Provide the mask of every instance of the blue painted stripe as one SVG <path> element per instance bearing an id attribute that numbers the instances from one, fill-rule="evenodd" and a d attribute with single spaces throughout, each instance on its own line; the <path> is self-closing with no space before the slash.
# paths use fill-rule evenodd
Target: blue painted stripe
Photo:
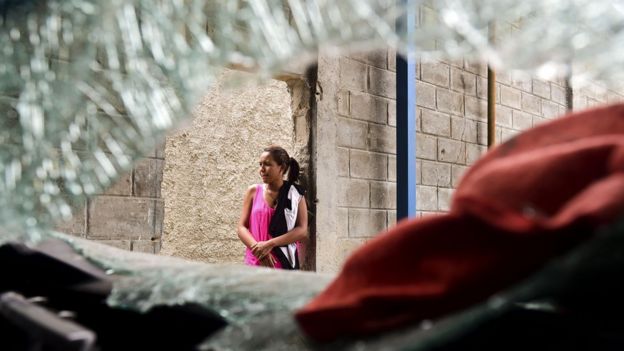
<path id="1" fill-rule="evenodd" d="M 396 60 L 396 102 L 397 124 L 396 128 L 397 146 L 397 220 L 416 216 L 416 78 L 415 51 L 413 45 L 409 44 L 409 39 L 415 30 L 416 18 L 416 5 L 410 1 L 412 6 L 408 6 L 406 16 L 397 23 L 397 28 L 404 30 L 408 39 L 408 45 L 405 51 L 407 57 L 397 53 Z M 403 0 L 405 6 L 408 2 Z"/>

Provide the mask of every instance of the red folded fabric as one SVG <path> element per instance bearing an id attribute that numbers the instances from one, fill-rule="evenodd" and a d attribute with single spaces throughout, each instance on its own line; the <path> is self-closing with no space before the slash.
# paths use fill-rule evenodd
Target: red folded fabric
<path id="1" fill-rule="evenodd" d="M 296 320 L 307 335 L 322 342 L 346 335 L 359 335 L 382 331 L 426 319 L 435 319 L 479 302 L 535 272 L 549 260 L 568 251 L 592 236 L 596 229 L 613 221 L 624 213 L 624 105 L 617 105 L 566 116 L 528 131 L 490 151 L 467 172 L 456 191 L 448 214 L 404 221 L 360 248 L 348 259 L 339 275 L 327 289 L 296 313 Z"/>

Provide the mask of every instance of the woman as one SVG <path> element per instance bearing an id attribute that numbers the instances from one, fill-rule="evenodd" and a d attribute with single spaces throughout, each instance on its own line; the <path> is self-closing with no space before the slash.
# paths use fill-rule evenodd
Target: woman
<path id="1" fill-rule="evenodd" d="M 307 207 L 302 188 L 295 183 L 299 176 L 299 165 L 295 159 L 290 157 L 284 149 L 278 146 L 272 146 L 263 150 L 259 164 L 259 171 L 263 184 L 253 185 L 249 187 L 245 195 L 238 227 L 238 237 L 247 246 L 244 262 L 248 265 L 288 269 L 299 269 L 297 242 L 307 237 L 308 220 L 307 215 Z M 287 180 L 283 180 L 286 173 L 288 174 Z"/>

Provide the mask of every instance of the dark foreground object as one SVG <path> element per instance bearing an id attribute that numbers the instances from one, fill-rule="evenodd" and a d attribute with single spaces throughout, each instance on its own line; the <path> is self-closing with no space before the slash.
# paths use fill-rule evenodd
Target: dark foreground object
<path id="1" fill-rule="evenodd" d="M 115 276 L 108 275 L 76 253 L 62 241 L 46 241 L 34 250 L 22 244 L 7 244 L 0 247 L 0 264 L 3 273 L 0 282 L 0 350 L 83 350 L 193 350 L 203 340 L 226 325 L 226 321 L 215 313 L 196 304 L 188 304 L 176 306 L 159 306 L 145 313 L 108 306 L 105 301 L 111 290 Z"/>
<path id="2" fill-rule="evenodd" d="M 449 214 L 405 221 L 361 247 L 348 259 L 336 281 L 296 314 L 297 320 L 306 334 L 319 341 L 330 341 L 346 336 L 365 336 L 394 330 L 425 320 L 437 320 L 487 301 L 491 296 L 514 286 L 535 274 L 553 259 L 564 256 L 589 242 L 601 230 L 615 224 L 624 213 L 624 104 L 569 115 L 530 130 L 493 149 L 477 162 L 464 176 L 454 195 Z M 596 321 L 602 321 L 602 307 L 588 310 Z M 584 314 L 576 310 L 569 317 L 576 321 L 582 325 Z M 623 271 L 617 271 L 604 279 L 620 281 Z M 578 286 L 580 292 L 591 286 Z M 592 281 L 600 287 L 602 281 Z"/>

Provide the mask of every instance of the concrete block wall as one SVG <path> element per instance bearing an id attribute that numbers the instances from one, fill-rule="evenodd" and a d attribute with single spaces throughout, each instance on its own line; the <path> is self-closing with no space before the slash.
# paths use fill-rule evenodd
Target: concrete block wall
<path id="1" fill-rule="evenodd" d="M 395 54 L 391 49 L 367 53 L 358 53 L 337 57 L 321 55 L 319 61 L 319 83 L 322 93 L 318 106 L 316 147 L 318 195 L 317 268 L 321 271 L 335 271 L 355 248 L 396 223 L 396 156 Z M 421 61 L 416 65 L 417 137 L 416 147 L 417 163 L 417 216 L 442 213 L 449 209 L 453 192 L 465 171 L 487 151 L 487 65 L 463 60 Z M 568 111 L 567 100 L 567 83 L 564 79 L 542 80 L 523 73 L 498 71 L 496 83 L 496 142 L 504 142 L 522 131 L 564 114 Z M 595 84 L 572 88 L 575 109 L 583 109 L 588 107 L 622 100 L 623 94 Z M 507 30 L 514 30 L 514 25 L 509 24 Z"/>
<path id="2" fill-rule="evenodd" d="M 75 206 L 73 219 L 68 222 L 59 224 L 56 229 L 65 233 L 85 238 L 127 250 L 151 253 L 159 253 L 163 229 L 164 205 L 161 195 L 161 185 L 163 177 L 164 153 L 164 142 L 152 152 L 139 160 L 133 169 L 120 177 L 116 183 L 111 186 L 101 194 L 85 200 Z"/>
<path id="3" fill-rule="evenodd" d="M 337 214 L 338 218 L 336 232 L 339 239 L 339 245 L 346 252 L 371 238 L 374 234 L 384 230 L 396 222 L 396 151 L 395 84 L 394 59 L 385 50 L 368 54 L 356 54 L 338 58 L 339 77 L 338 86 L 338 109 L 336 115 L 336 149 L 337 161 L 336 188 Z"/>
<path id="4" fill-rule="evenodd" d="M 597 82 L 589 82 L 591 83 L 578 84 L 574 84 L 572 89 L 573 91 L 573 110 L 581 110 L 607 104 L 611 104 L 624 101 L 624 88 L 609 88 L 604 85 Z"/>
<path id="5" fill-rule="evenodd" d="M 128 250 L 155 253 L 159 251 L 163 228 L 163 201 L 161 195 L 161 185 L 163 174 L 164 142 L 151 151 L 141 157 L 131 171 L 120 176 L 117 182 L 101 193 L 90 198 L 79 201 L 73 205 L 73 218 L 69 221 L 57 224 L 55 229 L 68 234 L 96 241 Z M 18 120 L 18 115 L 15 107 L 17 103 L 16 94 L 9 96 L 0 96 L 0 111 L 7 113 L 7 119 L 3 124 L 4 130 L 10 130 Z M 80 157 L 93 151 L 89 140 L 74 143 L 74 148 Z M 17 136 L 0 132 L 0 144 L 21 144 Z M 70 65 L 69 58 L 50 57 L 50 65 L 55 66 Z M 118 111 L 125 111 L 120 101 L 112 102 Z M 83 133 L 90 133 L 88 127 Z M 103 86 L 109 82 L 102 81 Z"/>
<path id="6" fill-rule="evenodd" d="M 448 211 L 452 194 L 466 169 L 480 158 L 487 150 L 487 65 L 460 60 L 453 61 L 421 62 L 419 65 L 417 91 L 418 116 L 417 123 L 419 130 L 417 134 L 417 167 L 420 167 L 417 191 L 417 209 L 419 215 Z M 496 111 L 497 115 L 496 138 L 498 142 L 503 142 L 520 132 L 566 112 L 565 81 L 544 81 L 515 73 L 497 72 L 496 95 Z"/>
<path id="7" fill-rule="evenodd" d="M 338 58 L 340 70 L 337 95 L 336 138 L 338 193 L 338 210 L 348 218 L 344 237 L 354 238 L 369 237 L 395 223 L 396 173 L 396 122 L 394 53 L 389 50 L 367 54 L 357 54 Z M 487 66 L 459 60 L 449 61 L 421 62 L 417 64 L 417 150 L 417 209 L 419 215 L 448 211 L 451 195 L 466 169 L 486 151 L 487 139 Z M 516 74 L 502 73 L 497 81 L 497 139 L 503 141 L 528 128 L 565 113 L 566 109 L 565 81 L 544 81 Z M 367 221 L 359 220 L 365 216 Z"/>

